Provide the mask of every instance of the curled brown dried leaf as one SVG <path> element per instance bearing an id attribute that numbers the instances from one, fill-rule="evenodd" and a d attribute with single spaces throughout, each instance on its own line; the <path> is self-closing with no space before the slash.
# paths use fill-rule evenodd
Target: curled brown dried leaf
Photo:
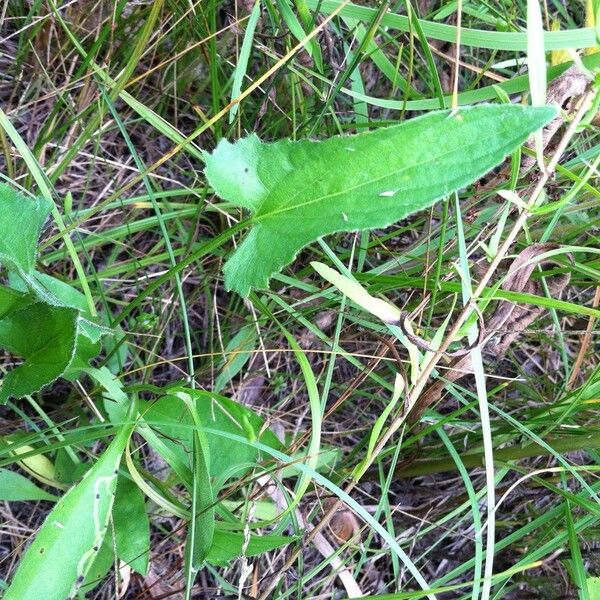
<path id="1" fill-rule="evenodd" d="M 542 144 L 544 149 L 550 145 L 555 135 L 565 122 L 565 117 L 574 114 L 590 82 L 587 76 L 574 64 L 551 83 L 547 91 L 547 104 L 559 107 L 559 113 L 542 131 Z M 535 164 L 537 158 L 533 155 L 523 155 L 521 166 L 523 172 L 529 171 Z M 525 145 L 533 151 L 535 146 L 533 138 Z"/>
<path id="2" fill-rule="evenodd" d="M 542 306 L 516 304 L 508 300 L 502 300 L 498 304 L 491 318 L 480 331 L 479 339 L 482 347 L 498 360 L 502 358 L 510 346 L 545 310 Z M 552 257 L 542 257 L 548 252 L 557 248 L 556 244 L 533 244 L 518 254 L 511 264 L 502 286 L 503 290 L 538 295 L 542 294 L 541 282 L 531 278 L 536 266 L 558 262 Z M 429 385 L 410 408 L 407 417 L 412 422 L 416 422 L 426 409 L 439 400 L 448 382 L 455 382 L 474 371 L 470 354 L 454 358 L 450 363 L 443 379 L 438 379 Z M 570 273 L 558 273 L 545 278 L 551 297 L 558 297 L 570 281 Z"/>
<path id="3" fill-rule="evenodd" d="M 328 498 L 323 501 L 323 507 L 326 512 L 336 506 L 335 512 L 331 518 L 328 527 L 333 542 L 340 545 L 349 541 L 353 538 L 357 540 L 360 532 L 360 525 L 354 513 L 343 505 L 338 505 L 337 500 L 333 498 Z"/>

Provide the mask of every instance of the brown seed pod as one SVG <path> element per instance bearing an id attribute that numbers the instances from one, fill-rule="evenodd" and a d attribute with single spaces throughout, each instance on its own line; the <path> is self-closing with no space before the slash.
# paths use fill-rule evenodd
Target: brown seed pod
<path id="1" fill-rule="evenodd" d="M 328 529 L 334 541 L 338 544 L 343 544 L 353 538 L 358 543 L 359 539 L 360 525 L 353 512 L 344 506 L 343 506 L 336 511 L 328 525 Z M 324 512 L 328 512 L 337 500 L 334 498 L 328 498 L 323 501 Z"/>

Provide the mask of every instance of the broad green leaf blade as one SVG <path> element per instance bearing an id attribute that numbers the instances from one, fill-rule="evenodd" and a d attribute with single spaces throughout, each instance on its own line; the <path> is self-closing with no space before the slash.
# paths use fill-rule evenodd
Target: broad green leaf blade
<path id="1" fill-rule="evenodd" d="M 222 140 L 212 154 L 205 153 L 205 175 L 218 196 L 252 211 L 251 229 L 224 268 L 227 287 L 245 296 L 253 288 L 266 288 L 271 276 L 293 260 L 299 250 L 319 237 L 330 233 L 385 227 L 415 212 L 429 207 L 438 199 L 471 183 L 497 165 L 532 133 L 551 120 L 557 112 L 553 107 L 529 107 L 514 105 L 484 105 L 431 113 L 395 126 L 353 136 L 337 136 L 321 142 L 283 140 L 271 144 L 262 143 L 255 134 L 233 143 Z"/>
<path id="2" fill-rule="evenodd" d="M 23 292 L 23 298 L 22 305 L 31 304 L 37 301 L 56 307 L 68 307 L 76 310 L 81 314 L 78 323 L 78 334 L 74 359 L 70 364 L 69 372 L 61 374 L 67 378 L 75 379 L 79 375 L 81 370 L 87 367 L 90 360 L 96 356 L 101 350 L 101 338 L 106 335 L 112 333 L 110 329 L 94 322 L 89 312 L 88 304 L 84 295 L 67 283 L 50 276 L 33 270 L 27 278 L 27 282 L 22 276 L 14 272 L 9 273 L 9 282 L 14 293 Z M 4 289 L 0 289 L 0 317 L 5 315 L 3 303 Z"/>
<path id="3" fill-rule="evenodd" d="M 57 497 L 41 489 L 31 481 L 19 473 L 5 469 L 0 469 L 0 500 L 13 501 L 40 500 L 56 501 Z"/>
<path id="4" fill-rule="evenodd" d="M 244 534 L 216 529 L 214 537 L 213 544 L 207 556 L 207 561 L 213 564 L 221 566 L 229 566 L 231 561 L 243 555 L 250 557 L 272 550 L 296 541 L 294 537 L 274 535 L 250 535 L 250 539 L 244 552 Z"/>
<path id="5" fill-rule="evenodd" d="M 83 480 L 64 495 L 49 514 L 32 544 L 27 550 L 5 595 L 3 600 L 37 600 L 41 597 L 61 599 L 75 596 L 102 545 L 112 507 L 120 460 L 131 431 L 130 426 L 122 429 L 97 462 L 84 476 Z"/>
<path id="6" fill-rule="evenodd" d="M 78 328 L 79 311 L 73 308 L 54 306 L 39 302 L 10 313 L 0 320 L 0 344 L 11 352 L 24 358 L 25 362 L 12 370 L 3 378 L 0 390 L 0 404 L 12 397 L 19 398 L 38 391 L 64 374 L 72 361 L 75 351 Z"/>
<path id="7" fill-rule="evenodd" d="M 69 284 L 49 275 L 35 271 L 32 275 L 38 283 L 42 285 L 45 291 L 44 298 L 48 299 L 49 303 L 78 309 L 87 316 L 91 316 L 89 313 L 89 308 L 85 296 Z"/>
<path id="8" fill-rule="evenodd" d="M 145 576 L 148 568 L 148 559 L 150 547 L 150 527 L 143 494 L 135 483 L 127 477 L 120 476 L 117 483 L 114 505 L 112 510 L 115 536 L 115 544 L 118 557 L 141 575 Z"/>
<path id="9" fill-rule="evenodd" d="M 21 293 L 8 287 L 0 286 L 0 318 L 2 318 L 10 312 L 23 307 L 32 302 L 31 297 L 26 294 Z"/>
<path id="10" fill-rule="evenodd" d="M 50 202 L 42 198 L 29 198 L 16 191 L 6 184 L 0 184 L 0 263 L 10 270 L 15 270 L 21 274 L 27 275 L 34 269 L 37 252 L 37 242 L 42 227 L 52 207 Z"/>

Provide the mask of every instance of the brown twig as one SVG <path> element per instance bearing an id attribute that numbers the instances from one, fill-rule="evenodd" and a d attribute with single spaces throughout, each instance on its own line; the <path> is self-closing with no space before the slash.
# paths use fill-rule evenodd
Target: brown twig
<path id="1" fill-rule="evenodd" d="M 578 376 L 586 354 L 591 342 L 592 331 L 596 320 L 594 316 L 590 316 L 588 322 L 585 333 L 582 337 L 581 344 L 572 370 L 567 383 L 567 389 L 571 389 L 575 382 Z M 595 308 L 600 304 L 600 285 L 596 289 L 594 297 L 591 305 Z"/>

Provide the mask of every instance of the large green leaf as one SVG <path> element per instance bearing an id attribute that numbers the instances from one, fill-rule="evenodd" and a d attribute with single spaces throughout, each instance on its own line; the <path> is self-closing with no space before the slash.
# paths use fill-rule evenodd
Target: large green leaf
<path id="1" fill-rule="evenodd" d="M 259 440 L 263 443 L 279 448 L 280 444 L 275 436 L 265 425 L 263 419 L 244 406 L 217 394 L 176 386 L 143 412 L 145 425 L 139 431 L 156 451 L 160 453 L 190 490 L 192 497 L 192 512 L 194 516 L 189 525 L 185 555 L 188 583 L 210 553 L 214 543 L 215 527 L 215 499 L 219 489 L 232 477 L 238 478 L 255 466 L 261 455 L 252 442 Z M 243 436 L 249 443 L 237 443 L 204 428 Z"/>
<path id="2" fill-rule="evenodd" d="M 255 134 L 234 143 L 222 140 L 212 154 L 204 153 L 207 180 L 219 196 L 251 211 L 250 231 L 224 267 L 227 287 L 246 296 L 252 287 L 265 288 L 273 274 L 292 261 L 299 250 L 319 237 L 330 233 L 384 227 L 415 212 L 431 206 L 436 200 L 471 183 L 497 165 L 532 133 L 552 119 L 557 112 L 551 107 L 536 108 L 514 105 L 483 105 L 431 113 L 395 126 L 353 136 L 337 136 L 321 142 L 282 140 L 271 144 L 261 142 Z"/>
<path id="3" fill-rule="evenodd" d="M 9 588 L 4 596 L 4 600 L 37 600 L 41 598 L 58 599 L 74 597 L 77 590 L 83 583 L 103 542 L 113 502 L 120 460 L 132 428 L 128 427 L 122 429 L 97 462 L 84 476 L 83 480 L 64 495 L 49 514 L 36 537 L 22 559 Z"/>
<path id="4" fill-rule="evenodd" d="M 23 307 L 32 302 L 31 296 L 24 294 L 5 286 L 0 286 L 0 319 L 12 311 Z"/>
<path id="5" fill-rule="evenodd" d="M 0 391 L 0 404 L 12 397 L 18 398 L 35 392 L 63 375 L 73 360 L 78 329 L 79 310 L 68 307 L 54 306 L 39 302 L 18 310 L 13 311 L 0 320 L 0 345 L 25 359 L 22 364 L 8 372 L 3 379 Z"/>
<path id="6" fill-rule="evenodd" d="M 52 207 L 50 202 L 42 198 L 29 198 L 14 190 L 6 184 L 0 184 L 0 262 L 10 269 L 15 270 L 22 275 L 27 275 L 34 269 L 37 252 L 37 242 L 42 227 Z"/>

